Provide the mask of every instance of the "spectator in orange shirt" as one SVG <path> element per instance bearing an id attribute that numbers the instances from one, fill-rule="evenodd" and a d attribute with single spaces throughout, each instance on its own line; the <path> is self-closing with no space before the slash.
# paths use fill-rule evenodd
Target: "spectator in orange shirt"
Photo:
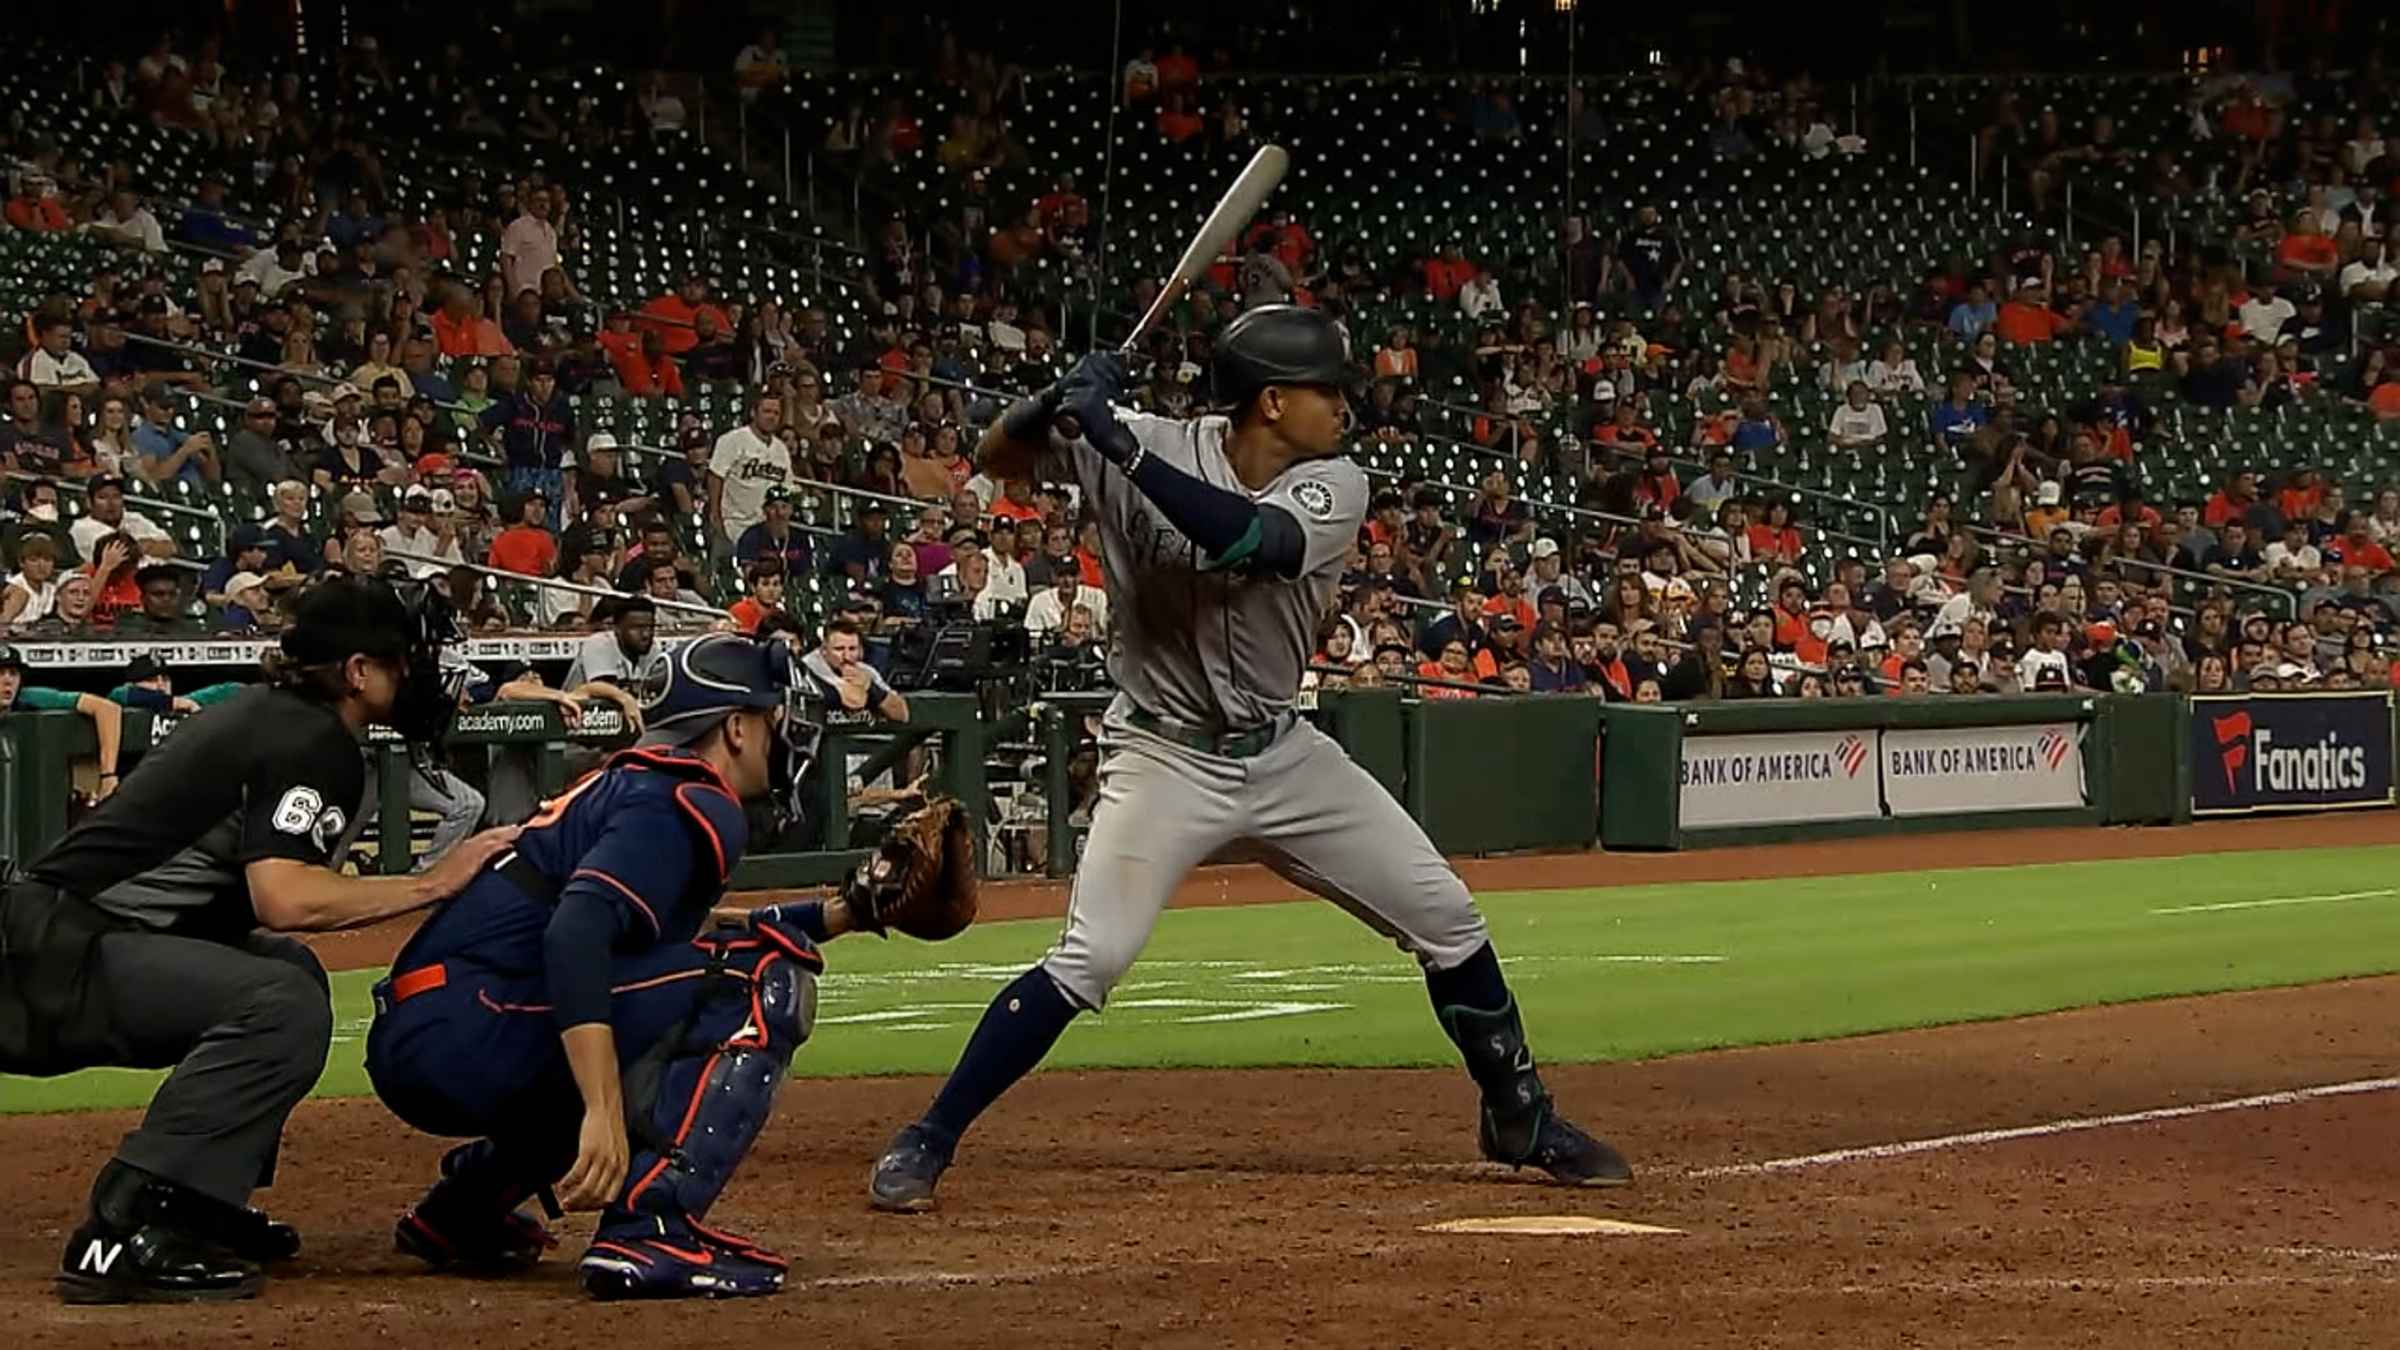
<path id="1" fill-rule="evenodd" d="M 500 532 L 494 540 L 487 559 L 489 566 L 531 577 L 552 576 L 557 556 L 557 541 L 547 527 L 548 501 L 543 491 L 534 488 L 520 500 L 520 522 Z"/>
<path id="2" fill-rule="evenodd" d="M 665 354 L 663 339 L 657 329 L 646 329 L 638 333 L 602 333 L 601 342 L 619 382 L 628 396 L 643 398 L 666 397 L 680 399 L 685 396 L 685 387 L 677 361 Z M 622 336 L 623 342 L 612 345 L 611 339 Z M 625 315 L 612 316 L 612 325 Z"/>
<path id="3" fill-rule="evenodd" d="M 2258 502 L 2258 487 L 2255 473 L 2240 469 L 2232 474 L 2224 488 L 2209 498 L 2203 509 L 2203 523 L 2211 530 L 2219 529 L 2230 520 L 2247 520 L 2250 511 Z"/>
<path id="4" fill-rule="evenodd" d="M 1168 92 L 1193 87 L 1198 81 L 1197 64 L 1180 43 L 1171 45 L 1167 53 L 1155 62 L 1156 77 L 1161 90 Z"/>
<path id="5" fill-rule="evenodd" d="M 1454 301 L 1461 288 L 1478 274 L 1479 268 L 1463 257 L 1461 246 L 1455 239 L 1445 244 L 1438 255 L 1424 264 L 1423 269 L 1427 291 L 1436 300 L 1446 304 Z"/>
<path id="6" fill-rule="evenodd" d="M 1038 527 L 1043 518 L 1042 507 L 1033 500 L 1033 489 L 1030 480 L 1011 479 L 1003 481 L 1001 494 L 992 501 L 988 514 L 996 519 L 1020 522 L 1031 521 Z"/>
<path id="7" fill-rule="evenodd" d="M 2370 391 L 2366 401 L 2368 407 L 2380 423 L 2400 419 L 2400 375 L 2389 375 Z"/>
<path id="8" fill-rule="evenodd" d="M 2277 493 L 2277 508 L 2287 521 L 2303 521 L 2315 515 L 2326 494 L 2322 475 L 2315 468 L 2303 467 L 2294 471 L 2293 476 Z"/>
<path id="9" fill-rule="evenodd" d="M 759 632 L 761 624 L 782 614 L 786 583 L 785 569 L 781 558 L 761 557 L 748 566 L 746 578 L 746 595 L 728 609 L 740 632 L 754 635 Z"/>
<path id="10" fill-rule="evenodd" d="M 1408 325 L 1394 325 L 1390 331 L 1384 345 L 1377 350 L 1375 357 L 1375 372 L 1379 379 L 1414 380 L 1418 373 L 1418 353 L 1413 344 L 1413 337 Z"/>
<path id="11" fill-rule="evenodd" d="M 1458 637 L 1451 637 L 1442 644 L 1437 660 L 1420 663 L 1416 672 L 1421 678 L 1459 683 L 1473 683 L 1476 679 L 1466 641 Z M 1458 699 L 1479 697 L 1474 691 L 1435 685 L 1418 686 L 1417 693 L 1424 698 Z"/>
<path id="12" fill-rule="evenodd" d="M 1205 127 L 1204 119 L 1190 109 L 1188 95 L 1180 90 L 1165 94 L 1158 119 L 1159 132 L 1169 141 L 1179 143 L 1198 135 Z"/>
<path id="13" fill-rule="evenodd" d="M 1245 239 L 1250 251 L 1270 251 L 1294 277 L 1304 277 L 1308 271 L 1307 265 L 1316 248 L 1312 235 L 1286 210 L 1277 210 L 1266 221 L 1252 227 Z"/>
<path id="14" fill-rule="evenodd" d="M 2052 341 L 2075 326 L 2073 320 L 2050 309 L 2046 302 L 2046 291 L 2038 282 L 2024 287 L 2007 303 L 1998 310 L 1993 330 L 2002 341 L 2019 344 L 2032 344 Z"/>
<path id="15" fill-rule="evenodd" d="M 42 174 L 30 173 L 22 177 L 19 194 L 7 202 L 4 213 L 7 223 L 14 228 L 30 232 L 55 232 L 69 230 L 71 222 L 59 200 L 54 181 Z"/>
<path id="16" fill-rule="evenodd" d="M 2339 270 L 2341 262 L 2335 240 L 2322 232 L 2318 213 L 2305 210 L 2296 214 L 2276 253 L 2278 262 L 2286 268 L 2312 278 L 2331 277 Z"/>
<path id="17" fill-rule="evenodd" d="M 665 354 L 679 356 L 698 344 L 697 320 L 702 309 L 710 311 L 717 332 L 730 334 L 735 328 L 724 311 L 709 300 L 707 282 L 697 274 L 686 275 L 677 291 L 661 295 L 648 302 L 641 311 L 642 327 L 658 332 Z"/>
<path id="18" fill-rule="evenodd" d="M 440 306 L 431 317 L 437 348 L 445 357 L 491 357 L 513 354 L 515 350 L 495 321 L 481 312 L 479 297 L 466 286 L 453 284 L 444 291 Z"/>

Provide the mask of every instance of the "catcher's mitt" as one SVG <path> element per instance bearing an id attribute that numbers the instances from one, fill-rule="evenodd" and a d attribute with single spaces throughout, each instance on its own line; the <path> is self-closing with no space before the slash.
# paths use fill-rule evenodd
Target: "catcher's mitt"
<path id="1" fill-rule="evenodd" d="M 843 885 L 841 895 L 858 928 L 885 936 L 893 929 L 923 940 L 936 941 L 952 937 L 972 923 L 977 913 L 979 883 L 974 856 L 974 839 L 967 812 L 955 798 L 930 796 L 925 805 L 895 823 L 873 856 L 861 863 Z"/>

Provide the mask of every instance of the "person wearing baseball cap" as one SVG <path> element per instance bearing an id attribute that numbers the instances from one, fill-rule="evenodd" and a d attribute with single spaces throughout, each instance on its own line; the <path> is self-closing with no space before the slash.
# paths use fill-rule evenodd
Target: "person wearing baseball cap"
<path id="1" fill-rule="evenodd" d="M 120 734 L 118 706 L 94 695 L 59 690 L 25 684 L 27 662 L 19 648 L 0 641 L 0 715 L 16 712 L 75 712 L 91 719 L 98 744 L 95 800 L 103 800 L 117 789 Z"/>
<path id="2" fill-rule="evenodd" d="M 278 412 L 273 398 L 258 394 L 245 404 L 240 422 L 227 439 L 222 461 L 226 482 L 238 493 L 262 497 L 277 483 L 300 477 L 301 469 L 277 434 Z"/>
<path id="3" fill-rule="evenodd" d="M 155 714 L 189 714 L 227 699 L 249 687 L 245 681 L 224 681 L 204 686 L 186 695 L 175 695 L 168 669 L 155 657 L 146 653 L 135 657 L 128 663 L 121 680 L 108 694 L 109 701 L 123 707 L 144 709 Z M 158 733 L 159 723 L 153 722 L 153 736 Z"/>

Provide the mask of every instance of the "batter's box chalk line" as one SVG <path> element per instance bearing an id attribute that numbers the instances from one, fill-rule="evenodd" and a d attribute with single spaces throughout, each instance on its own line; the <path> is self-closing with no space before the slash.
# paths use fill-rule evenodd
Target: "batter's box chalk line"
<path id="1" fill-rule="evenodd" d="M 2229 1112 L 2288 1106 L 2314 1100 L 2385 1092 L 2400 1088 L 2400 1077 L 2384 1077 L 2293 1089 L 2212 1102 L 2053 1121 L 2040 1124 L 1961 1133 L 1907 1141 L 1856 1147 L 1762 1161 L 1693 1169 L 1685 1174 L 1694 1179 L 1761 1175 L 1818 1168 L 2115 1127 L 2142 1125 Z"/>
<path id="2" fill-rule="evenodd" d="M 1448 1220 L 1422 1225 L 1419 1231 L 1443 1235 L 1504 1236 L 1633 1236 L 1682 1235 L 1683 1229 L 1581 1215 L 1527 1215 L 1466 1218 Z"/>

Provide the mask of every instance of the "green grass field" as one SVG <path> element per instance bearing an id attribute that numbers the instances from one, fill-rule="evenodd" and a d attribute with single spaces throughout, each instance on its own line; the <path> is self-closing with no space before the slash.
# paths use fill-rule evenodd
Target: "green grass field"
<path id="1" fill-rule="evenodd" d="M 2400 969 L 2400 846 L 1487 895 L 1481 897 L 1542 1055 L 1553 1062 L 1637 1058 L 1715 1047 L 1803 1040 L 2171 995 L 2300 983 Z M 1050 1063 L 1063 1067 L 1402 1066 L 1453 1063 L 1453 1052 L 1434 1027 L 1414 964 L 1330 905 L 1309 903 L 1171 912 L 1106 1013 L 1071 1030 Z M 1058 924 L 1048 920 L 985 925 L 939 947 L 851 938 L 831 947 L 816 1036 L 794 1067 L 806 1075 L 944 1072 L 991 995 L 1045 950 Z M 43 1111 L 139 1105 L 157 1075 L 99 1070 L 52 1081 L 0 1077 L 0 1111 Z M 337 1039 L 320 1094 L 366 1092 L 361 1057 L 374 972 L 336 975 Z M 1861 846 L 1917 849 L 1937 863 L 1939 838 Z"/>

